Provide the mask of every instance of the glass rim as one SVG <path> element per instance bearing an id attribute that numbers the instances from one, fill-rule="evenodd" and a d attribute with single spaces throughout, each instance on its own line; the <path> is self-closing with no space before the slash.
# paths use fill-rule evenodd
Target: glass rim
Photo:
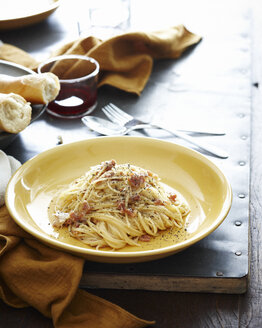
<path id="1" fill-rule="evenodd" d="M 93 72 L 89 74 L 78 78 L 70 79 L 60 79 L 59 77 L 59 81 L 62 83 L 70 83 L 79 82 L 86 79 L 89 79 L 96 76 L 99 73 L 100 67 L 99 63 L 93 58 L 88 56 L 80 55 L 62 55 L 60 56 L 53 57 L 43 62 L 39 65 L 37 69 L 38 73 L 45 73 L 40 70 L 44 67 L 44 66 L 56 61 L 60 60 L 69 59 L 80 59 L 91 62 L 92 63 L 95 65 L 95 68 Z"/>

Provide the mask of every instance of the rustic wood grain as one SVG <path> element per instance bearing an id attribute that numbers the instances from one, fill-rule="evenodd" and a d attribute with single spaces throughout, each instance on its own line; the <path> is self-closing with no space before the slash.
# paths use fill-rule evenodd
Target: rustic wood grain
<path id="1" fill-rule="evenodd" d="M 0 299 L 0 328 L 8 328 L 6 327 L 13 328 L 52 328 L 53 325 L 51 320 L 43 316 L 37 311 L 31 307 L 22 309 L 17 309 L 10 307 L 5 304 Z"/>
<path id="2" fill-rule="evenodd" d="M 226 295 L 181 293 L 165 292 L 132 291 L 106 290 L 92 290 L 91 292 L 118 304 L 135 314 L 144 318 L 150 318 L 157 321 L 154 328 L 182 328 L 233 327 L 238 327 L 239 317 L 238 305 L 239 295 Z"/>
<path id="3" fill-rule="evenodd" d="M 247 286 L 247 277 L 239 278 L 218 278 L 204 277 L 200 278 L 194 277 L 181 277 L 152 275 L 148 276 L 139 274 L 135 275 L 101 273 L 101 272 L 88 273 L 88 270 L 83 272 L 82 279 L 80 283 L 80 287 L 85 288 L 129 289 L 133 290 L 138 289 L 153 291 L 192 292 L 218 293 L 235 294 L 241 294 L 246 292 Z"/>

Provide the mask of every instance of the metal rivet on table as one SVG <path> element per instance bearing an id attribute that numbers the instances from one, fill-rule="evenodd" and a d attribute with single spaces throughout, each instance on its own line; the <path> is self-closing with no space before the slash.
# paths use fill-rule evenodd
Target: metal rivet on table
<path id="1" fill-rule="evenodd" d="M 244 118 L 245 116 L 245 114 L 244 113 L 240 113 L 238 116 L 240 117 L 238 118 Z"/>
<path id="2" fill-rule="evenodd" d="M 240 221 L 235 221 L 235 226 L 241 226 L 242 224 L 242 222 Z"/>
<path id="3" fill-rule="evenodd" d="M 217 273 L 216 271 L 216 275 L 219 276 L 223 276 L 223 272 L 218 271 Z"/>
<path id="4" fill-rule="evenodd" d="M 241 251 L 237 251 L 236 250 L 235 255 L 240 256 L 242 255 L 242 252 Z"/>
<path id="5" fill-rule="evenodd" d="M 241 193 L 237 195 L 239 196 L 238 197 L 242 199 L 243 199 L 247 196 L 245 194 Z"/>
<path id="6" fill-rule="evenodd" d="M 246 162 L 244 161 L 239 161 L 238 165 L 239 164 L 241 166 L 245 166 L 246 164 Z"/>

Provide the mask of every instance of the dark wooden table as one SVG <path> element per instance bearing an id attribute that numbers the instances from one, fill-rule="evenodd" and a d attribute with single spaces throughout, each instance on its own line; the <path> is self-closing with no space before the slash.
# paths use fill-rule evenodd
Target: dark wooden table
<path id="1" fill-rule="evenodd" d="M 141 97 L 139 98 L 106 88 L 100 90 L 99 106 L 94 114 L 101 115 L 99 108 L 113 98 L 136 114 L 142 108 L 153 118 L 156 114 L 147 110 L 147 100 L 151 101 L 150 105 L 154 108 L 154 101 L 158 101 L 167 117 L 171 112 L 170 105 L 184 106 L 184 111 L 181 115 L 181 124 L 187 116 L 187 106 L 194 105 L 200 113 L 209 106 L 218 108 L 234 106 L 229 97 L 221 97 L 221 86 L 217 85 L 219 79 L 208 87 L 204 79 L 211 76 L 213 69 L 216 75 L 220 68 L 224 72 L 223 67 L 232 66 L 225 70 L 228 74 L 228 80 L 239 73 L 244 74 L 248 71 L 246 79 L 247 99 L 251 114 L 248 129 L 250 138 L 245 156 L 250 168 L 248 197 L 249 201 L 249 270 L 247 291 L 243 294 L 208 293 L 162 291 L 105 289 L 97 288 L 88 291 L 115 303 L 143 318 L 156 320 L 156 327 L 162 328 L 177 327 L 182 328 L 201 327 L 262 327 L 261 305 L 262 299 L 260 270 L 262 270 L 260 249 L 261 241 L 261 222 L 262 210 L 260 181 L 262 172 L 261 160 L 262 116 L 261 112 L 262 96 L 260 89 L 260 83 L 262 70 L 260 58 L 261 54 L 262 25 L 260 14 L 262 7 L 259 0 L 249 2 L 245 1 L 179 1 L 165 0 L 152 2 L 133 0 L 131 4 L 131 28 L 136 29 L 156 30 L 164 27 L 182 23 L 194 32 L 200 34 L 207 42 L 198 45 L 205 48 L 210 57 L 200 58 L 198 50 L 187 53 L 177 61 L 174 72 L 185 76 L 186 80 L 180 80 L 178 85 L 171 85 L 174 90 L 172 97 L 159 100 L 159 96 L 150 96 L 156 82 L 164 87 L 170 77 L 166 75 L 167 69 L 171 64 L 169 60 L 156 63 L 149 83 Z M 67 1 L 45 21 L 34 26 L 12 31 L 0 32 L 0 39 L 4 42 L 16 45 L 40 59 L 45 58 L 61 44 L 90 32 L 88 9 L 83 10 L 86 1 L 74 1 L 73 9 Z M 31 141 L 30 150 L 22 144 L 30 139 L 30 133 L 34 131 L 29 129 L 11 144 L 6 151 L 24 161 L 41 151 L 55 145 L 57 141 L 56 137 L 61 124 L 44 114 L 35 126 L 42 128 L 48 126 L 51 132 L 46 144 L 41 141 L 37 144 Z M 21 309 L 14 309 L 0 302 L 0 327 L 52 327 L 52 322 L 31 308 Z M 248 59 L 243 61 L 243 67 L 239 69 L 239 52 L 234 59 L 238 72 L 226 55 L 237 48 L 231 41 L 238 42 L 239 38 L 246 39 L 247 48 L 242 51 Z M 215 115 L 216 127 L 225 128 L 230 138 L 231 128 L 214 110 L 210 115 Z M 72 124 L 72 131 L 65 134 L 65 138 L 75 138 L 75 123 L 67 123 L 68 130 Z M 223 146 L 223 139 L 209 139 L 208 140 Z M 86 130 L 80 129 L 78 137 L 86 137 Z M 203 99 L 201 103 L 194 103 L 194 99 L 199 99 L 201 93 Z M 233 158 L 238 150 L 233 151 L 228 147 Z M 23 154 L 20 149 L 26 149 Z M 223 75 L 223 82 L 227 80 Z M 216 95 L 216 88 L 220 90 Z M 237 127 L 232 126 L 232 131 Z M 87 137 L 92 136 L 91 132 Z"/>

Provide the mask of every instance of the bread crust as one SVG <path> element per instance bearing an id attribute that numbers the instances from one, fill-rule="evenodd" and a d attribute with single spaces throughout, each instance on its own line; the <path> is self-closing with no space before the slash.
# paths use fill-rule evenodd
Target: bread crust
<path id="1" fill-rule="evenodd" d="M 32 74 L 16 77 L 5 75 L 0 75 L 0 92 L 5 94 L 14 93 L 19 95 L 23 97 L 27 101 L 33 104 L 46 104 L 55 99 L 60 91 L 60 83 L 58 77 L 54 74 L 50 72 L 38 74 Z"/>
<path id="2" fill-rule="evenodd" d="M 6 94 L 0 93 L 0 129 L 7 132 L 16 134 L 23 130 L 30 124 L 32 112 L 32 108 L 29 102 L 27 102 L 24 98 L 19 95 L 12 93 Z"/>

